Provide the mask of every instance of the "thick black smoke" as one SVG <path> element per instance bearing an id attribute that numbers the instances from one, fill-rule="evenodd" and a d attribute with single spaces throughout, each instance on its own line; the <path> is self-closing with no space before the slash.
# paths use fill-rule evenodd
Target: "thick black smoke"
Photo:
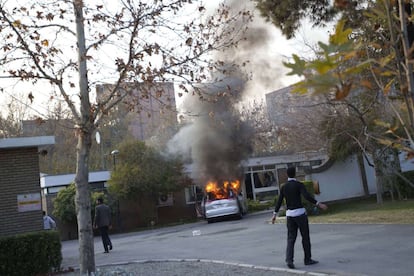
<path id="1" fill-rule="evenodd" d="M 221 184 L 224 181 L 241 180 L 243 174 L 241 162 L 247 158 L 251 153 L 252 148 L 251 143 L 253 133 L 253 129 L 247 122 L 240 120 L 239 111 L 235 108 L 245 84 L 240 79 L 234 78 L 228 78 L 224 82 L 204 86 L 202 91 L 207 91 L 208 100 L 197 97 L 187 97 L 184 103 L 185 114 L 190 114 L 190 122 L 170 141 L 169 146 L 170 152 L 183 154 L 191 157 L 192 164 L 191 175 L 197 184 L 203 185 L 208 181 L 216 181 Z"/>
<path id="2" fill-rule="evenodd" d="M 240 39 L 239 46 L 216 55 L 216 60 L 220 60 L 230 68 L 234 69 L 231 64 L 245 65 L 239 67 L 236 73 L 232 70 L 225 70 L 234 72 L 218 83 L 208 84 L 201 88 L 208 95 L 201 100 L 196 96 L 187 96 L 182 106 L 184 114 L 190 114 L 187 125 L 169 142 L 169 152 L 179 153 L 187 157 L 192 163 L 192 177 L 200 186 L 209 181 L 215 181 L 219 182 L 231 180 L 242 180 L 243 174 L 241 164 L 243 160 L 247 159 L 252 152 L 252 142 L 254 130 L 248 122 L 241 120 L 239 107 L 246 94 L 252 95 L 256 92 L 260 97 L 266 92 L 264 87 L 275 87 L 275 80 L 281 73 L 279 60 L 269 60 L 269 54 L 266 50 L 270 39 L 269 27 L 264 25 L 264 21 L 254 21 Z M 233 1 L 232 9 L 248 8 L 255 14 L 253 5 L 240 7 L 240 1 Z M 231 29 L 240 29 L 239 26 L 226 26 Z M 243 24 L 246 22 L 239 21 L 234 24 Z M 253 76 L 250 80 L 248 76 Z M 221 79 L 220 77 L 212 79 Z"/>

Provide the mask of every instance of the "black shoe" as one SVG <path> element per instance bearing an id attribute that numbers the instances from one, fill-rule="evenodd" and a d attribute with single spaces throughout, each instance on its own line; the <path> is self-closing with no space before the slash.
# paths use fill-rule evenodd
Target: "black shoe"
<path id="1" fill-rule="evenodd" d="M 109 253 L 109 251 L 107 250 L 102 253 Z"/>
<path id="2" fill-rule="evenodd" d="M 318 261 L 311 259 L 307 261 L 305 261 L 305 265 L 313 265 L 319 263 Z"/>
<path id="3" fill-rule="evenodd" d="M 112 244 L 110 245 L 109 246 L 109 250 L 112 250 L 113 248 Z"/>
<path id="4" fill-rule="evenodd" d="M 287 263 L 287 266 L 291 269 L 295 269 L 295 267 L 293 263 Z"/>

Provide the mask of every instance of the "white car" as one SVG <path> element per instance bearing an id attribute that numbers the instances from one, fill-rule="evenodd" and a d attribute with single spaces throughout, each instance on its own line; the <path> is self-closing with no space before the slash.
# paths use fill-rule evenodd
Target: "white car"
<path id="1" fill-rule="evenodd" d="M 203 198 L 201 205 L 203 212 L 204 217 L 209 223 L 216 219 L 226 217 L 236 217 L 241 219 L 247 212 L 247 204 L 242 195 L 243 194 L 238 194 L 237 196 L 233 193 L 229 193 L 229 196 L 225 198 L 216 198 L 212 193 L 208 193 Z"/>

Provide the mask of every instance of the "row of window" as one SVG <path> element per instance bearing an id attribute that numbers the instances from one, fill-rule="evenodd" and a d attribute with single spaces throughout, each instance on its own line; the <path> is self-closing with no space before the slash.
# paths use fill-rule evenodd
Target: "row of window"
<path id="1" fill-rule="evenodd" d="M 301 162 L 282 164 L 278 164 L 255 166 L 248 167 L 245 172 L 244 181 L 244 187 L 242 184 L 242 192 L 246 193 L 246 198 L 260 201 L 273 200 L 278 194 L 280 184 L 287 182 L 286 168 L 289 166 L 296 166 L 297 170 L 297 177 L 300 178 L 305 175 L 305 168 L 321 165 L 323 160 L 314 160 L 306 162 L 306 165 Z M 187 204 L 193 204 L 197 198 L 197 202 L 201 202 L 203 192 L 201 188 L 197 186 L 192 186 L 185 189 L 186 200 Z"/>

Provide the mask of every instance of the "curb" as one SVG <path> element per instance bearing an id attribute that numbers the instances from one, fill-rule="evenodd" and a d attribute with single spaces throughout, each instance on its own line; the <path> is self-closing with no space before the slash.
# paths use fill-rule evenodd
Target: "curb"
<path id="1" fill-rule="evenodd" d="M 99 266 L 100 267 L 112 266 L 121 265 L 135 264 L 148 263 L 152 263 L 175 262 L 197 262 L 204 263 L 221 264 L 240 267 L 244 268 L 248 268 L 260 270 L 270 271 L 285 272 L 293 274 L 311 276 L 327 276 L 332 274 L 317 273 L 293 269 L 288 269 L 276 267 L 271 267 L 248 264 L 233 262 L 229 262 L 217 260 L 201 259 L 149 259 L 147 260 L 140 260 L 125 262 L 112 263 Z"/>

